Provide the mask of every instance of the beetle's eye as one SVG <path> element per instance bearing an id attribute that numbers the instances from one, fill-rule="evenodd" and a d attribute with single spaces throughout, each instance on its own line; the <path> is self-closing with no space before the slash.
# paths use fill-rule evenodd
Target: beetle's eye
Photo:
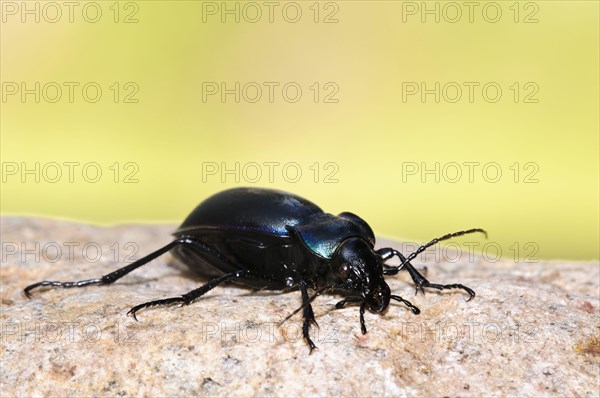
<path id="1" fill-rule="evenodd" d="M 338 268 L 337 272 L 340 278 L 345 279 L 349 276 L 350 272 L 350 266 L 349 264 L 344 262 Z"/>

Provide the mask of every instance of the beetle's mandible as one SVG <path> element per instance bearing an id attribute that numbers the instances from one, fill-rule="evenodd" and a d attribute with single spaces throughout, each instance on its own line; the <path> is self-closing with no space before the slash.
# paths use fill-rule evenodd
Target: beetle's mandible
<path id="1" fill-rule="evenodd" d="M 174 303 L 189 304 L 217 286 L 226 282 L 232 282 L 256 289 L 282 290 L 298 287 L 302 295 L 303 335 L 312 351 L 316 347 L 308 334 L 311 323 L 316 324 L 311 302 L 323 290 L 332 289 L 346 296 L 335 307 L 342 308 L 349 303 L 359 304 L 361 332 L 367 333 L 364 317 L 365 309 L 381 314 L 389 305 L 390 300 L 402 302 L 416 315 L 421 311 L 407 300 L 391 293 L 384 276 L 396 275 L 402 268 L 408 271 L 418 290 L 424 293 L 424 287 L 439 289 L 463 289 L 470 295 L 467 301 L 475 296 L 475 291 L 461 284 L 432 284 L 410 264 L 423 251 L 440 241 L 475 232 L 487 233 L 482 229 L 476 228 L 448 234 L 432 240 L 407 256 L 392 248 L 375 249 L 375 236 L 369 225 L 354 213 L 344 212 L 336 216 L 322 211 L 317 205 L 297 195 L 272 189 L 234 188 L 213 195 L 196 207 L 174 234 L 175 240 L 162 248 L 130 264 L 102 277 L 74 282 L 42 281 L 26 287 L 23 292 L 30 298 L 30 291 L 40 286 L 79 287 L 95 284 L 103 285 L 110 284 L 168 251 L 194 271 L 211 280 L 198 288 L 180 296 L 147 302 L 131 308 L 129 312 L 136 319 L 136 312 L 143 308 Z M 400 266 L 386 265 L 386 261 L 395 256 L 399 258 Z M 318 291 L 311 298 L 308 293 L 309 288 Z"/>

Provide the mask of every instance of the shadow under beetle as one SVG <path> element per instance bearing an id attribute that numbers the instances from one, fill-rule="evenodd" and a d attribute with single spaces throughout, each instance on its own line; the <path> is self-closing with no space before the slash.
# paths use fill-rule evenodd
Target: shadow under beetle
<path id="1" fill-rule="evenodd" d="M 432 240 L 406 257 L 397 250 L 390 248 L 374 249 L 375 237 L 369 225 L 354 213 L 344 212 L 336 216 L 324 212 L 315 204 L 294 194 L 271 189 L 233 188 L 216 194 L 202 202 L 173 234 L 177 239 L 160 249 L 130 264 L 102 277 L 74 282 L 42 281 L 26 287 L 23 292 L 30 298 L 30 291 L 40 286 L 79 287 L 95 284 L 110 284 L 168 251 L 173 250 L 173 255 L 194 271 L 210 279 L 209 283 L 180 296 L 147 302 L 133 307 L 128 313 L 136 319 L 136 312 L 143 308 L 174 303 L 189 304 L 224 282 L 232 282 L 256 289 L 282 290 L 298 287 L 302 295 L 303 335 L 312 351 L 316 347 L 309 335 L 310 323 L 317 325 L 311 303 L 321 291 L 329 288 L 348 295 L 335 306 L 339 309 L 350 303 L 360 304 L 360 322 L 362 334 L 367 334 L 364 318 L 365 309 L 378 313 L 385 311 L 391 300 L 402 302 L 416 315 L 421 311 L 402 297 L 392 294 L 384 276 L 395 275 L 402 269 L 407 269 L 418 290 L 424 293 L 424 287 L 439 289 L 464 289 L 469 295 L 468 301 L 475 296 L 475 291 L 461 284 L 432 284 L 409 263 L 416 256 L 439 241 L 475 232 L 487 233 L 478 228 L 448 234 Z M 386 265 L 385 262 L 395 256 L 402 262 L 397 266 Z M 308 288 L 317 290 L 316 294 L 309 298 Z"/>

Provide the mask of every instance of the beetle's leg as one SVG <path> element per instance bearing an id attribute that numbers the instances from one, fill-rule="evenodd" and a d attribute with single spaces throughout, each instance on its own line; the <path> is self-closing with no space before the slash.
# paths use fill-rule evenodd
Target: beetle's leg
<path id="1" fill-rule="evenodd" d="M 380 255 L 383 261 L 386 261 L 390 259 L 394 256 L 397 256 L 401 262 L 401 266 L 386 266 L 386 269 L 383 271 L 384 275 L 396 275 L 400 269 L 405 268 L 410 274 L 418 290 L 420 288 L 422 293 L 424 294 L 423 284 L 429 283 L 412 265 L 406 258 L 402 253 L 392 248 L 383 248 L 376 251 L 376 253 Z"/>
<path id="2" fill-rule="evenodd" d="M 402 253 L 394 249 L 390 248 L 384 248 L 377 251 L 377 253 L 381 255 L 384 261 L 393 257 L 393 256 L 397 256 L 401 261 L 401 265 L 399 266 L 388 267 L 387 269 L 383 271 L 384 275 L 396 275 L 402 267 L 407 270 L 411 276 L 416 286 L 418 292 L 419 288 L 424 295 L 424 286 L 430 283 L 422 276 L 412 265 Z"/>
<path id="3" fill-rule="evenodd" d="M 450 289 L 464 289 L 469 295 L 468 302 L 475 296 L 475 292 L 470 288 L 461 284 L 435 284 L 430 282 L 416 270 L 403 254 L 395 250 L 391 249 L 400 259 L 403 265 L 400 266 L 408 271 L 415 284 L 416 292 L 421 291 L 424 295 L 425 291 L 424 287 L 439 289 L 439 290 Z M 384 275 L 396 275 L 400 268 L 390 269 L 384 270 Z"/>
<path id="4" fill-rule="evenodd" d="M 366 326 L 365 322 L 364 317 L 366 302 L 363 301 L 360 307 L 359 314 L 360 312 L 360 318 L 361 330 L 362 334 L 366 334 L 367 332 Z"/>
<path id="5" fill-rule="evenodd" d="M 156 300 L 140 304 L 133 307 L 128 311 L 127 315 L 132 315 L 135 320 L 137 321 L 136 312 L 144 308 L 166 305 L 174 303 L 180 303 L 183 305 L 187 305 L 221 284 L 232 280 L 233 279 L 245 276 L 249 272 L 246 270 L 241 270 L 233 273 L 227 274 L 214 279 L 205 284 L 200 287 L 180 296 Z"/>
<path id="6" fill-rule="evenodd" d="M 335 305 L 336 309 L 340 309 L 344 307 L 346 303 L 361 302 L 360 311 L 360 316 L 361 332 L 366 335 L 367 331 L 365 321 L 364 319 L 365 307 L 366 304 L 363 297 L 359 296 L 347 296 L 342 300 Z"/>
<path id="7" fill-rule="evenodd" d="M 312 307 L 309 301 L 309 297 L 307 289 L 307 283 L 304 281 L 300 281 L 299 286 L 301 292 L 303 304 L 303 317 L 304 319 L 302 331 L 303 331 L 303 336 L 306 340 L 310 348 L 310 353 L 312 353 L 316 346 L 310 337 L 309 332 L 310 325 L 311 323 L 318 327 L 314 314 Z"/>
<path id="8" fill-rule="evenodd" d="M 396 254 L 393 252 L 397 251 L 393 249 L 388 247 L 389 248 L 383 248 L 376 250 L 376 252 L 381 258 L 383 262 L 384 262 L 392 258 Z M 391 266 L 386 264 L 382 264 L 387 268 L 396 268 L 396 266 Z"/>
<path id="9" fill-rule="evenodd" d="M 24 290 L 24 292 L 27 297 L 31 297 L 30 291 L 38 287 L 45 286 L 50 286 L 67 288 L 76 287 L 81 287 L 94 284 L 109 284 L 114 282 L 134 270 L 156 258 L 165 253 L 174 247 L 180 244 L 185 243 L 185 239 L 178 239 L 152 253 L 130 264 L 104 276 L 97 278 L 72 282 L 48 281 L 43 281 L 27 286 Z"/>
<path id="10" fill-rule="evenodd" d="M 336 309 L 341 309 L 345 307 L 346 303 L 363 302 L 364 298 L 360 296 L 348 296 L 344 298 L 344 299 L 340 301 L 335 305 Z"/>
<path id="11" fill-rule="evenodd" d="M 467 286 L 460 284 L 435 284 L 430 282 L 422 275 L 408 262 L 406 262 L 406 258 L 400 253 L 397 253 L 399 257 L 405 265 L 406 270 L 408 271 L 416 287 L 416 291 L 420 290 L 423 294 L 425 293 L 424 289 L 425 287 L 434 288 L 439 290 L 450 289 L 462 289 L 466 291 L 469 295 L 468 302 L 475 296 L 475 292 Z"/>
<path id="12" fill-rule="evenodd" d="M 179 245 L 190 245 L 199 247 L 206 252 L 214 255 L 223 261 L 231 263 L 231 261 L 211 246 L 200 240 L 193 237 L 185 236 L 177 239 L 167 245 L 132 263 L 124 267 L 118 269 L 102 277 L 74 282 L 44 281 L 27 286 L 24 290 L 25 296 L 31 297 L 30 291 L 38 287 L 45 286 L 64 287 L 62 288 L 81 287 L 94 284 L 106 285 L 110 284 L 121 278 L 136 269 L 146 264 L 175 247 Z M 237 268 L 241 268 L 238 264 L 232 264 Z"/>
<path id="13" fill-rule="evenodd" d="M 395 255 L 399 257 L 402 262 L 399 266 L 392 268 L 388 268 L 383 271 L 384 275 L 396 275 L 402 268 L 406 268 L 414 282 L 416 286 L 417 291 L 420 290 L 424 294 L 424 286 L 441 290 L 459 288 L 465 290 L 470 296 L 467 301 L 471 300 L 475 295 L 475 292 L 468 287 L 461 284 L 448 284 L 444 285 L 440 284 L 432 284 L 415 269 L 410 263 L 419 254 L 426 250 L 429 247 L 441 241 L 471 233 L 480 232 L 484 234 L 487 239 L 487 233 L 484 229 L 474 228 L 468 230 L 450 233 L 438 238 L 433 239 L 425 245 L 419 247 L 415 252 L 411 253 L 408 257 L 404 257 L 401 253 L 393 249 L 388 248 L 377 250 L 384 260 L 388 259 Z"/>

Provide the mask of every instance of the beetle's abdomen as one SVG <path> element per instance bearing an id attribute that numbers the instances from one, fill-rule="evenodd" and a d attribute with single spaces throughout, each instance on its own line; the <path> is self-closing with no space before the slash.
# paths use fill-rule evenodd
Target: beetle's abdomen
<path id="1" fill-rule="evenodd" d="M 182 224 L 176 233 L 188 232 L 198 228 L 205 229 L 215 229 L 225 231 L 229 229 L 254 231 L 281 236 L 288 236 L 287 226 L 296 226 L 314 214 L 323 212 L 317 205 L 299 196 L 279 190 L 247 188 L 234 188 L 215 194 L 198 205 Z"/>

